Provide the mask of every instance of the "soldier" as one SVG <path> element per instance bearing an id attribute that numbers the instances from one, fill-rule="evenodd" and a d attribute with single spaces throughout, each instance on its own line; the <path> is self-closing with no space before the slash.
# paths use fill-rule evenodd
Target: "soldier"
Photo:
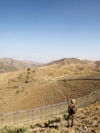
<path id="1" fill-rule="evenodd" d="M 76 102 L 74 98 L 73 100 L 72 98 L 71 103 L 68 107 L 68 115 L 69 113 L 68 118 L 68 126 L 66 127 L 73 127 L 74 119 L 76 111 L 77 113 L 77 108 L 75 104 L 75 102 Z"/>

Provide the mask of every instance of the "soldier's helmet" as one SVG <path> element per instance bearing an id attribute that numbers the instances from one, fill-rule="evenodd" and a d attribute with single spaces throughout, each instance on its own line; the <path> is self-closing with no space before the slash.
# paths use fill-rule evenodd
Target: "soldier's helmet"
<path id="1" fill-rule="evenodd" d="M 76 100 L 75 99 L 71 99 L 71 103 L 74 104 L 75 104 Z"/>

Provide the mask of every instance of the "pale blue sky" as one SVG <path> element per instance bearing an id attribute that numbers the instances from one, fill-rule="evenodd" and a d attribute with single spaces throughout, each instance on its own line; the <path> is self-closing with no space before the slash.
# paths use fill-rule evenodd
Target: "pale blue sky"
<path id="1" fill-rule="evenodd" d="M 38 62 L 47 62 L 58 59 L 65 58 L 70 58 L 74 57 L 75 58 L 93 60 L 100 60 L 100 0 L 0 0 L 0 58 L 6 57 L 18 59 L 23 60 L 30 60 Z"/>

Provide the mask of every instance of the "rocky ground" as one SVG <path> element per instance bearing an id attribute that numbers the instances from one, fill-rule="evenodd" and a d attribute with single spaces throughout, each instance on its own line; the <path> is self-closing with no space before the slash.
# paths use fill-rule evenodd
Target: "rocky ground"
<path id="1" fill-rule="evenodd" d="M 32 124 L 30 127 L 32 129 L 29 129 L 29 133 L 100 133 L 100 101 L 97 101 L 97 102 L 88 106 L 84 108 L 79 109 L 76 115 L 74 126 L 73 128 L 67 128 L 67 121 L 61 116 L 58 117 L 58 120 L 57 118 L 54 120 L 49 120 L 44 123 L 39 124 L 39 122 L 36 126 L 35 124 L 35 128 Z M 60 120 L 59 118 L 60 117 Z"/>
<path id="2" fill-rule="evenodd" d="M 88 130 L 92 132 L 97 132 L 95 131 L 100 130 L 100 102 L 96 102 L 95 104 L 90 105 L 87 107 L 80 109 L 78 113 L 77 114 L 75 124 L 76 127 L 81 129 L 82 127 L 88 131 Z"/>

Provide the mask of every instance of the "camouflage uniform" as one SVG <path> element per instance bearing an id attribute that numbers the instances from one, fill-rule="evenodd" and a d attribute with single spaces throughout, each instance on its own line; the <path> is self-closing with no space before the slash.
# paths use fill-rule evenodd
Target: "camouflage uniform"
<path id="1" fill-rule="evenodd" d="M 75 116 L 76 111 L 77 113 L 77 108 L 75 104 L 75 100 L 73 99 L 72 98 L 71 103 L 68 107 L 68 114 L 69 112 L 68 119 L 68 127 L 73 127 L 74 120 Z"/>

